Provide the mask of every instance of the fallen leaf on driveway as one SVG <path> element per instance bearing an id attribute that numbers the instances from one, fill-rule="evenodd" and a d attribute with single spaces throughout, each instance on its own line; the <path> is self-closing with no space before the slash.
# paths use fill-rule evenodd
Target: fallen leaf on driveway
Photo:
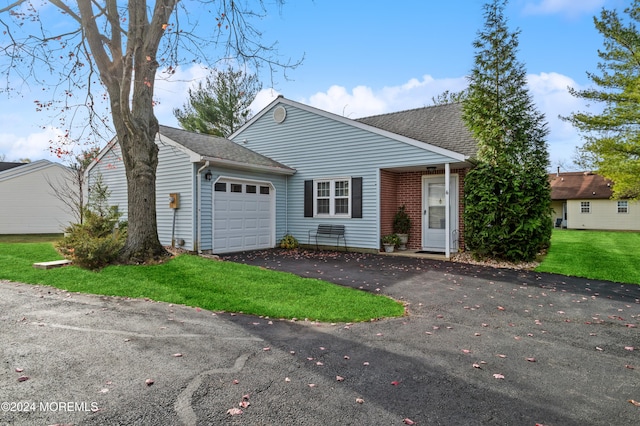
<path id="1" fill-rule="evenodd" d="M 632 346 L 625 346 L 625 350 L 632 351 L 634 350 L 634 347 Z"/>
<path id="2" fill-rule="evenodd" d="M 507 356 L 503 354 L 497 354 L 498 357 L 503 358 L 507 358 Z"/>
<path id="3" fill-rule="evenodd" d="M 360 398 L 356 398 L 356 403 L 361 404 L 365 403 L 364 402 L 364 399 Z"/>
<path id="4" fill-rule="evenodd" d="M 636 401 L 632 399 L 628 400 L 628 402 L 629 402 L 635 406 L 638 407 L 640 407 L 640 402 Z"/>
<path id="5" fill-rule="evenodd" d="M 497 309 L 501 311 L 503 311 L 506 309 L 504 307 L 500 306 L 498 306 Z"/>
<path id="6" fill-rule="evenodd" d="M 404 418 L 403 421 L 404 424 L 409 425 L 415 425 L 415 422 L 408 418 Z"/>
<path id="7" fill-rule="evenodd" d="M 394 386 L 397 386 L 401 383 L 398 381 L 393 381 L 390 383 Z"/>
<path id="8" fill-rule="evenodd" d="M 603 349 L 599 347 L 594 348 L 599 351 L 603 351 Z"/>
<path id="9" fill-rule="evenodd" d="M 23 382 L 29 380 L 29 377 L 27 376 L 21 376 L 17 379 L 19 383 L 20 382 Z"/>
<path id="10" fill-rule="evenodd" d="M 241 409 L 237 408 L 232 408 L 228 410 L 227 409 L 227 414 L 231 415 L 232 416 L 239 415 L 243 414 L 243 411 Z"/>
<path id="11" fill-rule="evenodd" d="M 182 354 L 180 353 L 176 353 L 172 355 L 175 357 L 182 357 Z"/>
<path id="12" fill-rule="evenodd" d="M 340 382 L 344 381 L 344 377 L 340 376 L 336 376 L 336 380 L 339 382 Z"/>
<path id="13" fill-rule="evenodd" d="M 635 366 L 629 365 L 625 365 L 625 368 L 630 369 L 632 369 L 633 371 L 634 367 Z"/>
<path id="14" fill-rule="evenodd" d="M 525 359 L 528 361 L 531 362 L 536 362 L 536 359 L 532 357 L 529 357 Z"/>
<path id="15" fill-rule="evenodd" d="M 504 375 L 496 373 L 497 374 L 493 374 L 493 377 L 497 379 L 504 379 L 505 377 Z"/>
<path id="16" fill-rule="evenodd" d="M 476 363 L 474 363 L 471 365 L 475 368 L 481 369 L 481 368 L 480 364 Z"/>
<path id="17" fill-rule="evenodd" d="M 148 386 L 150 386 L 154 384 L 154 380 L 152 379 L 146 379 L 145 384 Z"/>
<path id="18" fill-rule="evenodd" d="M 250 404 L 250 402 L 245 400 L 244 400 L 240 402 L 239 401 L 239 406 L 246 409 Z"/>

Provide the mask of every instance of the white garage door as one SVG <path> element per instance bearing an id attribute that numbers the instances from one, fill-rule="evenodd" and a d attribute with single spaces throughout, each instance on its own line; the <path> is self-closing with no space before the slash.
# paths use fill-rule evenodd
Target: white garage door
<path id="1" fill-rule="evenodd" d="M 274 246 L 273 240 L 275 221 L 273 215 L 273 192 L 270 185 L 263 183 L 256 183 L 227 180 L 220 180 L 215 184 L 213 198 L 214 208 L 213 231 L 214 253 L 223 253 L 270 248 Z"/>

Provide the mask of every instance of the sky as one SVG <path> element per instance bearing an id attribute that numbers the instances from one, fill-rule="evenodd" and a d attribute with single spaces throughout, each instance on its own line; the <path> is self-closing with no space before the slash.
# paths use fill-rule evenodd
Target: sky
<path id="1" fill-rule="evenodd" d="M 302 61 L 301 65 L 284 73 L 280 70 L 273 74 L 262 70 L 259 75 L 263 88 L 252 105 L 254 115 L 269 104 L 278 95 L 340 115 L 355 118 L 433 105 L 433 98 L 447 90 L 454 92 L 467 87 L 467 77 L 474 65 L 472 44 L 484 25 L 483 10 L 484 0 L 385 0 L 290 0 L 281 8 L 271 8 L 268 15 L 254 25 L 262 31 L 264 43 L 277 42 L 277 52 L 283 60 Z M 580 136 L 571 125 L 558 118 L 579 111 L 592 111 L 585 101 L 569 94 L 568 87 L 582 89 L 592 86 L 586 72 L 597 72 L 598 52 L 604 40 L 594 27 L 593 18 L 604 8 L 621 12 L 632 0 L 510 0 L 505 11 L 510 31 L 520 31 L 517 57 L 527 71 L 528 88 L 539 111 L 545 114 L 550 133 L 547 138 L 551 170 L 578 170 L 573 160 L 576 147 L 583 144 Z M 49 152 L 50 141 L 65 131 L 57 126 L 57 119 L 48 114 L 36 111 L 37 87 L 32 83 L 10 97 L 0 92 L 0 160 L 15 161 L 22 159 L 61 161 Z M 161 124 L 180 127 L 171 110 L 186 103 L 188 89 L 204 78 L 207 73 L 199 64 L 179 68 L 169 81 L 163 79 L 156 82 L 155 95 L 158 104 L 154 110 Z"/>

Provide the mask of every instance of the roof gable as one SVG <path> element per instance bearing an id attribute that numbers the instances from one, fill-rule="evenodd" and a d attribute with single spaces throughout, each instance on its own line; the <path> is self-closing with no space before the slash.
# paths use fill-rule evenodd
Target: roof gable
<path id="1" fill-rule="evenodd" d="M 278 104 L 283 104 L 295 107 L 332 120 L 370 132 L 460 161 L 464 161 L 475 155 L 475 142 L 461 120 L 459 107 L 448 110 L 449 114 L 438 114 L 430 121 L 421 116 L 420 111 L 441 108 L 439 107 L 429 107 L 413 110 L 359 119 L 356 120 L 341 116 L 279 96 L 229 137 L 231 139 L 235 138 Z M 388 121 L 398 122 L 397 118 L 406 113 L 412 113 L 411 117 L 407 114 L 404 121 L 406 127 L 409 119 L 425 121 L 419 125 L 423 132 L 403 130 L 403 126 L 399 125 L 393 126 L 388 125 Z M 455 143 L 444 143 L 439 136 L 455 128 L 456 134 L 449 137 L 454 140 L 460 139 L 457 147 Z M 448 125 L 440 123 L 441 119 L 451 121 Z M 442 130 L 434 131 L 432 127 L 437 127 Z M 415 123 L 412 127 L 416 127 Z M 460 150 L 450 149 L 455 148 Z"/>
<path id="2" fill-rule="evenodd" d="M 568 172 L 564 173 L 549 174 L 549 180 L 551 187 L 551 200 L 557 200 L 584 199 L 609 199 L 612 195 L 612 189 L 613 183 L 600 175 L 589 172 Z"/>
<path id="3" fill-rule="evenodd" d="M 42 171 L 49 168 L 54 167 L 59 168 L 67 172 L 71 172 L 69 168 L 59 163 L 57 163 L 44 159 L 28 163 L 19 163 L 21 167 L 14 167 L 0 172 L 0 181 L 14 178 L 31 173 Z"/>

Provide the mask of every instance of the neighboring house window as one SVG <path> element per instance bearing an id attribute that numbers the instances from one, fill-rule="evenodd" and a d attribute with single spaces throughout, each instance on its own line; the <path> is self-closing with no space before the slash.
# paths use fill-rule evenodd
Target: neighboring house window
<path id="1" fill-rule="evenodd" d="M 331 178 L 312 180 L 308 180 L 304 182 L 304 217 L 363 218 L 362 205 L 362 177 L 353 177 L 351 178 Z"/>
<path id="2" fill-rule="evenodd" d="M 617 204 L 617 212 L 620 213 L 628 213 L 628 201 L 618 201 Z"/>
<path id="3" fill-rule="evenodd" d="M 584 201 L 580 203 L 581 213 L 590 213 L 590 202 L 584 202 Z"/>
<path id="4" fill-rule="evenodd" d="M 315 193 L 315 200 L 314 198 L 315 209 L 314 216 L 349 216 L 350 210 L 350 193 L 349 189 L 351 180 L 342 178 L 343 179 L 331 179 L 314 181 Z"/>

